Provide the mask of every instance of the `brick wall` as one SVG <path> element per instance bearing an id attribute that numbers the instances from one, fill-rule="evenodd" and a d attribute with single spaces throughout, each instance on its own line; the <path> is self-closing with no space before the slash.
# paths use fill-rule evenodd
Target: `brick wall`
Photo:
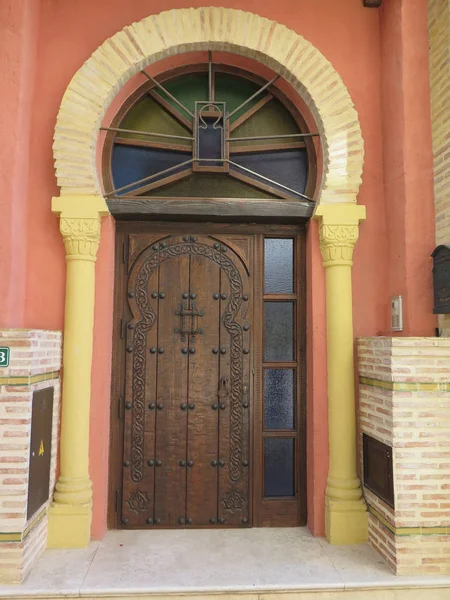
<path id="1" fill-rule="evenodd" d="M 450 245 L 450 121 L 449 117 L 450 95 L 450 4 L 449 0 L 428 0 L 430 51 L 431 114 L 432 118 L 435 177 L 434 182 L 436 218 L 436 245 L 441 244 Z M 444 335 L 450 336 L 450 315 L 440 315 L 439 323 Z"/>
<path id="2" fill-rule="evenodd" d="M 55 484 L 60 395 L 61 339 L 61 332 L 31 330 L 0 330 L 0 346 L 11 347 L 10 365 L 6 368 L 0 368 L 0 542 L 1 546 L 0 563 L 0 582 L 19 582 L 23 580 L 46 547 L 47 527 L 47 510 L 49 501 L 27 520 L 27 510 L 31 425 L 33 391 L 50 387 L 54 387 L 52 434 L 51 461 L 49 490 L 51 496 Z"/>
<path id="3" fill-rule="evenodd" d="M 369 527 L 369 542 L 382 555 L 397 574 L 418 573 L 450 573 L 450 338 L 393 338 L 381 337 L 358 339 L 359 391 L 359 417 L 361 431 L 392 447 L 395 509 L 389 506 L 365 487 L 364 494 L 370 510 Z"/>

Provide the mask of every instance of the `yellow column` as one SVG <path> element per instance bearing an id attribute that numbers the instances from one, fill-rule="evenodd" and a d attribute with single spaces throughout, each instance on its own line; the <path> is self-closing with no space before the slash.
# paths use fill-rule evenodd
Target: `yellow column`
<path id="1" fill-rule="evenodd" d="M 354 204 L 319 205 L 314 216 L 320 220 L 320 244 L 326 275 L 327 360 L 328 380 L 329 460 L 329 470 L 326 489 L 325 510 L 326 537 L 329 543 L 338 545 L 359 543 L 367 540 L 368 518 L 360 484 L 356 471 L 356 433 L 353 324 L 352 319 L 352 283 L 351 274 L 353 251 L 358 238 L 359 221 L 365 219 L 365 207 Z"/>
<path id="2" fill-rule="evenodd" d="M 92 488 L 89 472 L 89 424 L 95 292 L 95 263 L 100 240 L 101 216 L 109 213 L 105 200 L 98 196 L 71 195 L 53 199 L 52 211 L 60 216 L 60 229 L 64 242 L 66 254 L 66 287 L 63 356 L 63 378 L 60 453 L 60 474 L 49 513 L 48 547 L 70 548 L 87 546 L 89 542 L 92 511 Z"/>

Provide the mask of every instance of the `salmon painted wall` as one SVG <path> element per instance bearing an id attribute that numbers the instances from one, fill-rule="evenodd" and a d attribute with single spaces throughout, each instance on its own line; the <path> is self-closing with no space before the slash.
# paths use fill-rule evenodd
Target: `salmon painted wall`
<path id="1" fill-rule="evenodd" d="M 27 240 L 26 287 L 23 327 L 63 329 L 65 264 L 63 246 L 56 219 L 50 211 L 50 198 L 58 193 L 54 173 L 52 150 L 52 136 L 58 110 L 64 91 L 75 72 L 101 43 L 129 23 L 169 8 L 200 6 L 205 2 L 174 0 L 169 3 L 158 0 L 136 0 L 126 3 L 121 0 L 80 0 L 73 2 L 62 0 L 42 0 L 38 50 L 36 54 L 36 82 L 31 115 L 30 170 L 26 210 L 27 217 Z M 301 34 L 319 49 L 342 76 L 359 114 L 366 148 L 364 178 L 359 201 L 367 206 L 367 221 L 363 224 L 355 255 L 354 284 L 355 307 L 354 322 L 356 335 L 375 335 L 389 332 L 389 267 L 387 238 L 389 222 L 385 209 L 382 154 L 382 80 L 379 11 L 364 9 L 360 0 L 281 0 L 262 3 L 255 0 L 223 0 L 209 3 L 254 12 L 284 24 Z M 106 525 L 107 472 L 113 271 L 113 221 L 109 218 L 103 225 L 101 247 L 97 264 L 96 313 L 92 392 L 90 466 L 94 489 L 93 537 L 102 538 Z M 308 278 L 310 285 L 308 296 L 308 359 L 308 459 L 315 467 L 308 472 L 309 524 L 316 535 L 323 532 L 323 498 L 327 468 L 327 439 L 324 310 L 324 280 L 317 240 L 317 224 L 311 224 L 308 245 Z"/>

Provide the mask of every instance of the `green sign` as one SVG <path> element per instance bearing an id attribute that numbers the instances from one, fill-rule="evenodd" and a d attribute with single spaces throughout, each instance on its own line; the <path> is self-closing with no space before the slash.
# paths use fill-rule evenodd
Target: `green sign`
<path id="1" fill-rule="evenodd" d="M 0 347 L 0 367 L 7 367 L 9 366 L 10 358 L 10 348 L 8 347 Z"/>

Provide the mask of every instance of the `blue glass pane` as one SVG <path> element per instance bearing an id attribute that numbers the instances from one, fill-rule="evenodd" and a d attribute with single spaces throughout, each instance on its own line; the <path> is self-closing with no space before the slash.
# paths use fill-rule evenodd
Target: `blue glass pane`
<path id="1" fill-rule="evenodd" d="M 114 187 L 117 189 L 149 176 L 155 175 L 159 172 L 184 162 L 192 157 L 190 152 L 169 151 L 164 149 L 157 149 L 131 146 L 119 144 L 115 144 L 112 157 L 112 171 Z M 148 182 L 132 186 L 117 195 L 130 194 L 136 189 L 150 183 L 167 176 L 175 174 L 190 167 L 186 166 L 177 168 L 163 176 L 157 176 Z"/>
<path id="2" fill-rule="evenodd" d="M 266 438 L 264 441 L 264 497 L 291 497 L 295 496 L 294 457 L 294 440 L 283 438 Z"/>
<path id="3" fill-rule="evenodd" d="M 264 360 L 268 362 L 273 361 L 294 361 L 294 302 L 264 302 Z"/>
<path id="4" fill-rule="evenodd" d="M 304 193 L 306 188 L 308 173 L 308 163 L 306 149 L 294 149 L 280 151 L 231 154 L 230 159 L 240 165 L 275 182 L 291 188 L 297 192 Z M 238 167 L 231 167 L 235 170 L 247 176 L 254 177 L 257 181 L 271 185 L 276 188 L 277 186 L 249 174 L 248 172 L 240 171 Z"/>
<path id="5" fill-rule="evenodd" d="M 264 272 L 265 276 L 264 293 L 293 293 L 294 269 L 294 257 L 293 253 L 294 243 L 293 239 L 271 238 L 266 238 L 264 249 Z"/>
<path id="6" fill-rule="evenodd" d="M 264 425 L 265 429 L 294 429 L 294 369 L 266 369 L 264 372 Z"/>

